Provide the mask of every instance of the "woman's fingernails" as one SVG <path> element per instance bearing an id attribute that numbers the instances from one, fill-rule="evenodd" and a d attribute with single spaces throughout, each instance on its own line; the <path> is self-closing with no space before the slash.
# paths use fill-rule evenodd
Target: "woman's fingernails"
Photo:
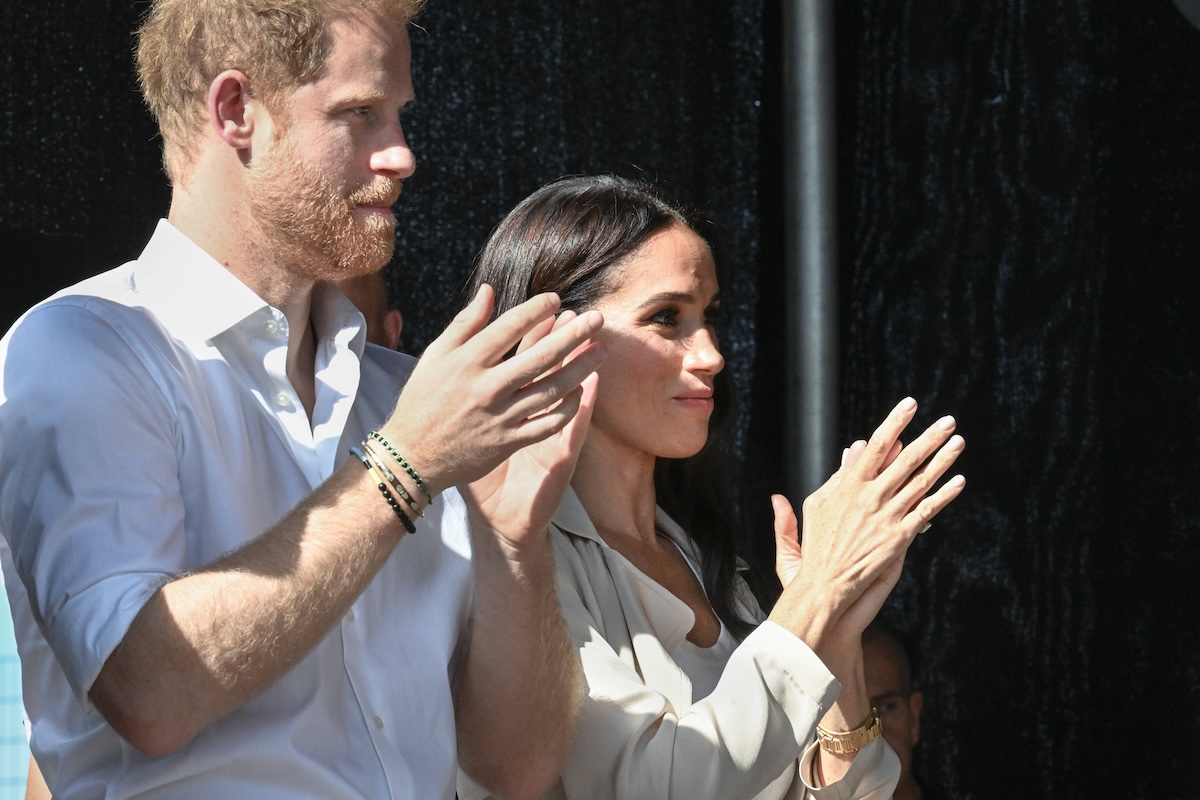
<path id="1" fill-rule="evenodd" d="M 904 412 L 910 411 L 916 408 L 917 404 L 914 398 L 910 397 L 906 397 L 897 405 L 897 410 Z"/>
<path id="2" fill-rule="evenodd" d="M 954 429 L 956 425 L 956 422 L 953 416 L 947 415 L 937 421 L 937 426 L 943 430 L 950 431 Z"/>

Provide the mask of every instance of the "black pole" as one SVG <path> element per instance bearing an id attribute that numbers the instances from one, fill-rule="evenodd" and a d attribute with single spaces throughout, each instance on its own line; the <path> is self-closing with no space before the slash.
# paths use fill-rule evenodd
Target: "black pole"
<path id="1" fill-rule="evenodd" d="M 837 333 L 836 165 L 834 77 L 834 10 L 832 0 L 784 0 L 784 123 L 786 308 L 788 345 L 787 384 L 788 397 L 787 452 L 789 489 L 794 503 L 818 488 L 835 468 L 838 395 Z"/>

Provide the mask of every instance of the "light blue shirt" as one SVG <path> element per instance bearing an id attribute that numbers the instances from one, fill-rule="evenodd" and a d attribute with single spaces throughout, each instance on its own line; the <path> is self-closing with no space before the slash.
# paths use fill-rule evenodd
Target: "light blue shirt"
<path id="1" fill-rule="evenodd" d="M 311 315 L 317 336 L 316 401 L 311 424 L 285 373 L 287 320 L 164 220 L 139 259 L 66 290 L 25 314 L 0 345 L 0 552 L 23 667 L 25 703 L 32 722 L 32 748 L 57 798 L 451 798 L 454 790 L 455 735 L 451 685 L 454 665 L 465 640 L 472 599 L 469 531 L 461 498 L 451 490 L 437 500 L 345 616 L 300 663 L 272 686 L 165 758 L 147 758 L 114 733 L 89 703 L 88 690 L 146 600 L 175 574 L 205 566 L 273 526 L 345 461 L 347 450 L 388 417 L 414 360 L 366 343 L 362 316 L 338 290 L 318 290 Z"/>

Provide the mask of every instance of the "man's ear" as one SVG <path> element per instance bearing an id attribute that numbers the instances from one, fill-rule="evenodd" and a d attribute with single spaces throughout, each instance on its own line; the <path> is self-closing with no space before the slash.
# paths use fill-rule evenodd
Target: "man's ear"
<path id="1" fill-rule="evenodd" d="M 910 709 L 911 729 L 911 738 L 913 745 L 919 741 L 920 729 L 920 716 L 923 705 L 923 694 L 919 691 L 913 691 L 908 700 Z"/>
<path id="2" fill-rule="evenodd" d="M 391 308 L 386 313 L 384 317 L 384 335 L 385 339 L 384 344 L 388 349 L 395 350 L 397 349 L 403 325 L 403 320 L 401 312 L 397 309 Z"/>
<path id="3" fill-rule="evenodd" d="M 254 110 L 250 107 L 252 96 L 248 78 L 239 70 L 226 70 L 214 78 L 210 85 L 207 101 L 210 124 L 218 136 L 228 145 L 239 150 L 249 149 L 254 129 Z"/>

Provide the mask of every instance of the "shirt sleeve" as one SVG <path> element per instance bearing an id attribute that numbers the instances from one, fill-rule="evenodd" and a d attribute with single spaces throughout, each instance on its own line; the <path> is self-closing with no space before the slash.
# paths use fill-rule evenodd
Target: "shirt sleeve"
<path id="1" fill-rule="evenodd" d="M 119 324 L 126 309 L 97 299 L 71 298 L 34 309 L 11 333 L 1 357 L 0 394 L 0 530 L 7 539 L 17 571 L 26 588 L 34 616 L 78 698 L 87 707 L 87 692 L 147 599 L 186 563 L 174 410 L 152 365 L 156 342 L 139 339 L 137 324 Z"/>
<path id="2" fill-rule="evenodd" d="M 576 586 L 560 572 L 560 597 L 566 622 L 579 651 L 588 691 L 577 723 L 574 743 L 563 773 L 564 793 L 573 800 L 639 798 L 754 797 L 772 784 L 789 784 L 801 751 L 812 739 L 817 721 L 833 701 L 840 687 L 815 655 L 802 641 L 774 623 L 764 622 L 735 649 L 713 693 L 679 714 L 664 694 L 648 686 L 639 673 L 600 635 L 603 628 L 587 609 L 587 586 Z M 633 637 L 651 634 L 633 631 Z"/>
<path id="3" fill-rule="evenodd" d="M 799 771 L 800 780 L 796 781 L 795 788 L 803 787 L 803 793 L 794 792 L 795 797 L 811 798 L 811 800 L 891 800 L 902 770 L 899 758 L 883 738 L 879 737 L 859 751 L 846 774 L 837 782 L 821 788 L 816 788 L 806 779 L 813 774 L 813 761 L 817 756 L 818 744 L 814 743 L 809 746 L 801 760 Z"/>

